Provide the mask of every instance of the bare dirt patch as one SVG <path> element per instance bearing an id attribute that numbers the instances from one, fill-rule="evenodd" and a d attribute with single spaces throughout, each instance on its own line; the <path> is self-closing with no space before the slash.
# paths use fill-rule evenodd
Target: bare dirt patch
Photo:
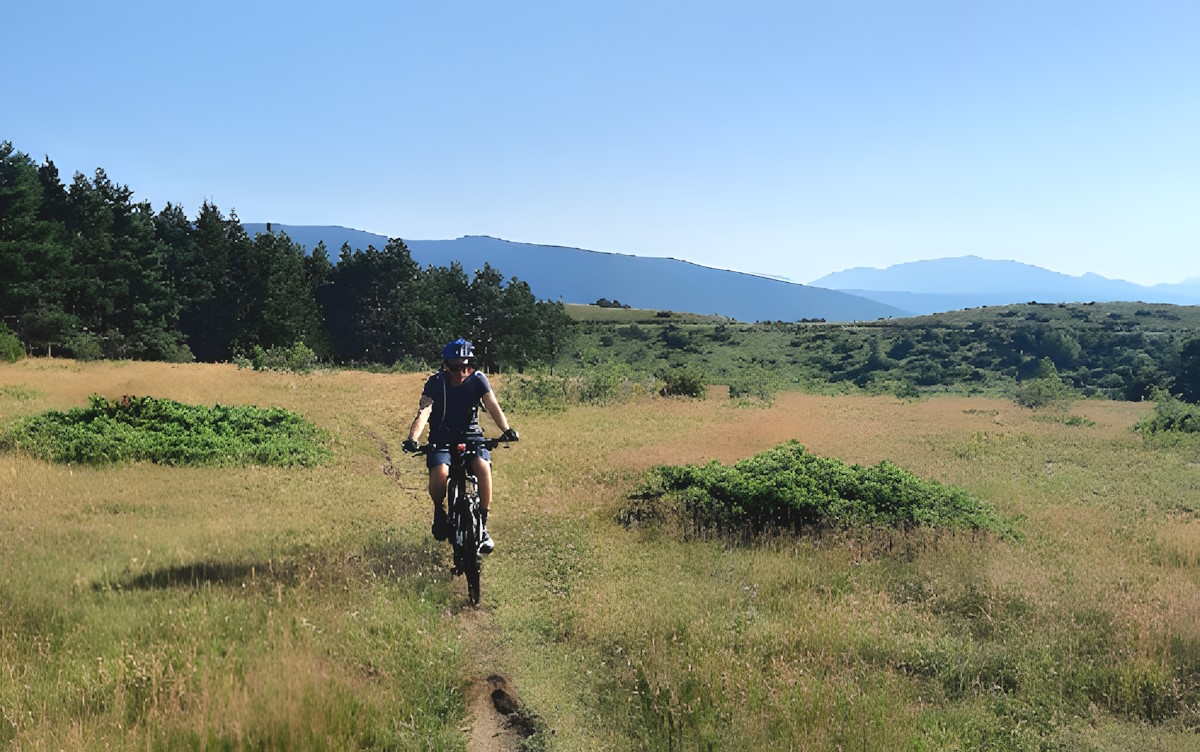
<path id="1" fill-rule="evenodd" d="M 468 752 L 517 752 L 521 741 L 535 732 L 532 723 L 514 687 L 507 677 L 499 674 L 492 674 L 485 679 L 474 683 L 467 691 L 466 697 L 471 723 L 468 739 Z"/>
<path id="2" fill-rule="evenodd" d="M 463 728 L 467 741 L 468 752 L 517 752 L 523 740 L 535 733 L 534 715 L 527 710 L 511 678 L 506 674 L 487 668 L 489 664 L 493 665 L 495 647 L 490 636 L 494 632 L 490 614 L 486 610 L 466 609 L 454 617 L 462 631 L 461 637 L 464 644 L 471 647 L 466 661 L 467 671 L 479 677 L 467 687 L 464 693 L 468 714 L 468 725 Z"/>

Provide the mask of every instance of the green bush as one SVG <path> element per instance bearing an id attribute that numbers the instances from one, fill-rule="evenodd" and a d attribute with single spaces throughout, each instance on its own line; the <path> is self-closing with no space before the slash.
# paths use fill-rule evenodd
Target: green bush
<path id="1" fill-rule="evenodd" d="M 628 369 L 614 364 L 600 364 L 585 371 L 581 384 L 580 401 L 595 404 L 603 404 L 618 401 L 622 385 L 628 381 L 629 375 Z"/>
<path id="2" fill-rule="evenodd" d="M 1014 393 L 1014 401 L 1020 406 L 1034 409 L 1051 406 L 1068 407 L 1074 395 L 1072 389 L 1063 382 L 1050 358 L 1044 358 L 1039 364 L 1036 378 L 1027 379 L 1017 384 Z"/>
<path id="3" fill-rule="evenodd" d="M 622 404 L 636 398 L 653 394 L 656 380 L 636 375 L 626 366 L 620 364 L 602 363 L 589 368 L 580 376 L 561 376 L 542 373 L 506 375 L 497 387 L 497 395 L 506 412 L 530 413 L 541 412 L 561 412 L 571 406 L 584 404 L 593 405 Z"/>
<path id="4" fill-rule="evenodd" d="M 328 456 L 324 432 L 285 409 L 216 405 L 210 408 L 183 404 L 167 399 L 133 396 L 114 401 L 93 394 L 87 407 L 66 412 L 50 411 L 18 422 L 0 437 L 0 448 L 24 451 L 50 461 L 96 465 L 128 461 L 146 461 L 174 465 L 254 464 L 287 466 L 315 464 Z"/>
<path id="5" fill-rule="evenodd" d="M 104 352 L 99 338 L 91 332 L 75 332 L 67 338 L 66 346 L 74 359 L 82 361 L 96 361 L 104 358 Z"/>
<path id="6" fill-rule="evenodd" d="M 567 379 L 543 374 L 536 374 L 531 376 L 510 375 L 503 379 L 497 389 L 499 399 L 502 403 L 506 412 L 517 413 L 558 412 L 565 411 L 569 404 L 578 402 L 578 392 Z"/>
<path id="7" fill-rule="evenodd" d="M 966 527 L 1014 535 L 1010 524 L 1000 519 L 990 508 L 961 489 L 922 479 L 886 460 L 873 467 L 849 466 L 837 460 L 815 456 L 794 440 L 729 466 L 713 461 L 706 465 L 658 466 L 647 472 L 617 517 L 622 523 L 678 521 L 691 524 L 696 530 L 737 531 L 748 529 L 757 532 L 777 528 L 797 530 L 812 525 L 898 527 L 903 526 Z"/>
<path id="8" fill-rule="evenodd" d="M 250 357 L 235 358 L 236 365 L 240 368 L 251 368 L 256 371 L 283 371 L 301 373 L 309 373 L 318 365 L 318 358 L 315 352 L 303 342 L 297 342 L 290 347 L 275 346 L 265 350 L 261 346 L 255 345 Z"/>
<path id="9" fill-rule="evenodd" d="M 195 358 L 190 348 L 187 344 L 181 344 L 173 348 L 166 354 L 166 361 L 172 363 L 190 363 L 195 362 Z"/>
<path id="10" fill-rule="evenodd" d="M 1064 405 L 1070 402 L 1070 390 L 1060 380 L 1040 378 L 1019 382 L 1014 391 L 1014 402 L 1020 406 L 1034 409 L 1056 405 Z"/>
<path id="11" fill-rule="evenodd" d="M 706 396 L 706 379 L 703 373 L 694 369 L 684 367 L 670 370 L 662 375 L 663 385 L 660 392 L 663 396 L 680 396 L 694 398 L 702 398 Z"/>
<path id="12" fill-rule="evenodd" d="M 5 361 L 10 363 L 15 362 L 26 356 L 25 348 L 15 334 L 4 324 L 0 322 L 0 361 Z"/>
<path id="13" fill-rule="evenodd" d="M 769 405 L 774 402 L 774 395 L 779 386 L 778 376 L 766 368 L 758 367 L 740 368 L 728 377 L 729 385 L 729 399 L 745 403 L 753 399 Z"/>
<path id="14" fill-rule="evenodd" d="M 407 353 L 403 358 L 395 363 L 391 368 L 391 372 L 400 373 L 427 373 L 431 371 L 436 370 L 437 366 L 430 362 Z"/>
<path id="15" fill-rule="evenodd" d="M 1200 405 L 1188 403 L 1167 394 L 1162 394 L 1155 399 L 1155 413 L 1140 420 L 1134 429 L 1145 435 L 1173 432 L 1178 433 L 1200 433 Z"/>

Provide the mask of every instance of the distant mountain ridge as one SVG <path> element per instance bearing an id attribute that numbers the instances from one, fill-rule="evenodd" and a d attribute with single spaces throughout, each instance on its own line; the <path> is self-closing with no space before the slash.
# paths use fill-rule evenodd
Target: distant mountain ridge
<path id="1" fill-rule="evenodd" d="M 404 240 L 414 259 L 421 265 L 446 266 L 458 260 L 468 274 L 488 263 L 505 275 L 527 281 L 536 297 L 572 303 L 592 303 L 604 297 L 633 307 L 728 316 L 741 321 L 823 319 L 830 321 L 870 320 L 906 315 L 905 311 L 888 304 L 842 292 L 738 272 L 710 268 L 681 260 L 620 254 L 565 247 L 520 243 L 484 236 L 469 236 L 451 240 Z M 387 237 L 341 227 L 280 225 L 272 223 L 272 231 L 283 232 L 310 252 L 322 240 L 335 262 L 344 241 L 352 248 L 365 249 L 368 244 L 383 249 Z M 251 236 L 266 229 L 262 223 L 243 223 Z"/>
<path id="2" fill-rule="evenodd" d="M 742 321 L 818 319 L 846 321 L 928 314 L 960 309 L 1031 302 L 1102 302 L 1123 301 L 1200 306 L 1200 278 L 1149 287 L 1090 273 L 1074 277 L 1025 263 L 968 256 L 908 262 L 881 269 L 859 267 L 836 272 L 804 285 L 776 278 L 711 268 L 680 260 L 513 242 L 485 236 L 469 236 L 451 240 L 404 240 L 415 260 L 422 265 L 444 266 L 457 259 L 469 273 L 488 262 L 507 276 L 528 282 L 536 297 L 574 303 L 591 303 L 603 297 L 636 307 L 728 316 Z M 335 262 L 343 242 L 353 249 L 384 248 L 388 237 L 346 227 L 271 224 L 274 231 L 284 232 L 310 252 L 322 240 Z M 265 223 L 243 223 L 249 234 L 266 231 Z"/>
<path id="3" fill-rule="evenodd" d="M 1113 280 L 1093 273 L 1071 276 L 1021 262 L 993 260 L 970 256 L 908 262 L 884 268 L 858 267 L 830 274 L 815 280 L 811 284 L 867 297 L 919 314 L 933 313 L 963 308 L 1030 302 L 1104 302 L 1123 301 L 1188 305 L 1200 304 L 1200 278 L 1181 283 L 1144 286 L 1122 280 Z"/>

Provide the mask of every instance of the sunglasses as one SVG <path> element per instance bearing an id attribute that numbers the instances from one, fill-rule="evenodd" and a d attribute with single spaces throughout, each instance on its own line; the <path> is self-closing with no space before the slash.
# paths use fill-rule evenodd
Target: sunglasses
<path id="1" fill-rule="evenodd" d="M 464 372 L 472 368 L 471 364 L 463 362 L 465 363 L 453 363 L 447 364 L 447 370 L 451 371 L 460 372 Z"/>

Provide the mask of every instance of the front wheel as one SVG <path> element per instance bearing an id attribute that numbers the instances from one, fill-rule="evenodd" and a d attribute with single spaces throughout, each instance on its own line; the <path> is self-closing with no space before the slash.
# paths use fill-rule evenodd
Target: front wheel
<path id="1" fill-rule="evenodd" d="M 482 531 L 482 522 L 479 511 L 479 501 L 476 494 L 472 493 L 465 497 L 468 501 L 466 508 L 464 533 L 466 533 L 462 552 L 462 564 L 468 587 L 468 597 L 472 606 L 478 607 L 480 603 L 481 559 L 479 548 Z"/>
<path id="2" fill-rule="evenodd" d="M 472 606 L 478 607 L 480 600 L 481 560 L 479 545 L 482 526 L 478 511 L 478 499 L 471 484 L 464 478 L 452 485 L 453 519 L 455 530 L 453 538 L 455 564 L 458 572 L 466 576 L 468 591 L 468 599 Z"/>
<path id="3" fill-rule="evenodd" d="M 468 599 L 472 606 L 476 607 L 480 605 L 481 562 L 479 553 L 468 549 L 463 552 L 463 564 L 468 590 Z"/>

